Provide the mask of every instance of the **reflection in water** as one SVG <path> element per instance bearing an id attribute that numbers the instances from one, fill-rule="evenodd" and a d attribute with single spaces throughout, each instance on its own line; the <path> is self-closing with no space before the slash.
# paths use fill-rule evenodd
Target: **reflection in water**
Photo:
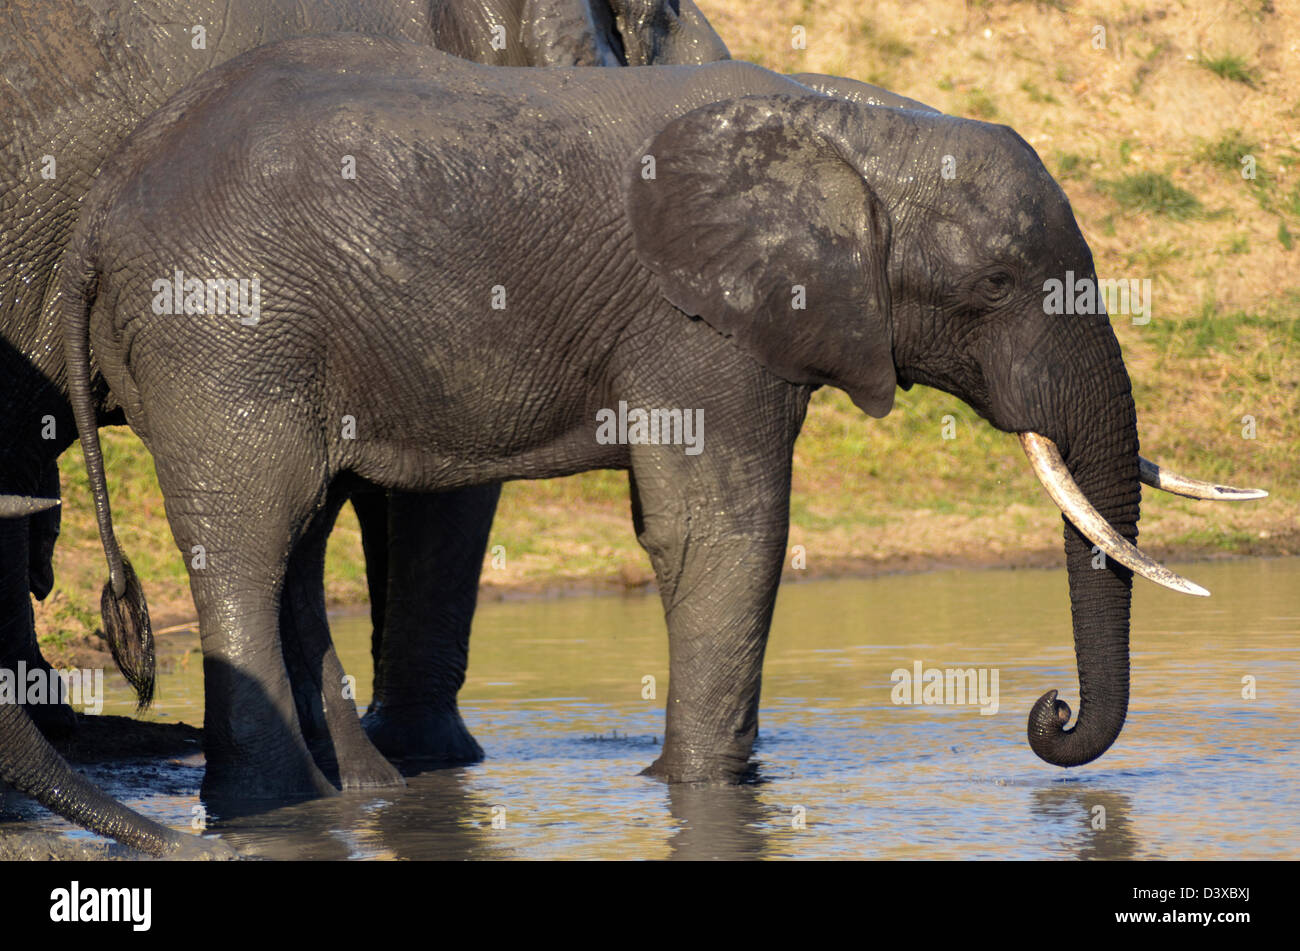
<path id="1" fill-rule="evenodd" d="M 1035 790 L 1031 806 L 1035 820 L 1062 827 L 1062 845 L 1081 859 L 1132 859 L 1138 857 L 1131 802 L 1125 794 L 1097 789 L 1081 788 L 1074 784 L 1062 784 Z"/>
<path id="2" fill-rule="evenodd" d="M 774 807 L 764 804 L 758 796 L 758 785 L 716 786 L 691 784 L 668 787 L 671 816 L 678 826 L 669 840 L 671 858 L 687 860 L 735 860 L 759 858 L 763 856 L 766 842 L 766 826 L 772 826 Z"/>
<path id="3" fill-rule="evenodd" d="M 407 788 L 378 795 L 371 793 L 348 793 L 332 799 L 298 803 L 255 816 L 211 822 L 209 830 L 220 833 L 245 856 L 272 859 L 334 860 L 353 859 L 463 860 L 514 857 L 507 840 L 491 833 L 493 806 L 466 781 L 465 769 L 444 769 L 409 779 Z"/>
<path id="4" fill-rule="evenodd" d="M 639 775 L 661 749 L 667 686 L 667 641 L 658 597 L 485 603 L 476 620 L 462 712 L 489 759 L 478 765 L 417 775 L 405 790 L 298 804 L 244 818 L 215 816 L 211 825 L 247 853 L 270 858 L 737 858 L 810 857 L 895 858 L 1300 858 L 1300 767 L 1295 756 L 1300 680 L 1300 558 L 1195 564 L 1184 573 L 1215 592 L 1211 600 L 1185 598 L 1140 582 L 1135 586 L 1131 702 L 1128 724 L 1115 746 L 1093 764 L 1066 772 L 1038 761 L 1025 744 L 1025 717 L 1034 700 L 1051 687 L 1079 707 L 1066 580 L 1061 571 L 951 572 L 788 585 L 780 593 L 765 669 L 758 757 L 763 783 L 733 788 L 671 787 Z M 188 828 L 196 804 L 197 764 L 97 769 L 94 776 L 131 804 L 179 828 Z M 989 716 L 973 705 L 895 705 L 890 672 L 923 668 L 978 668 L 998 671 L 998 710 Z M 193 661 L 162 673 L 156 715 L 196 723 L 202 715 L 201 665 Z M 361 707 L 369 700 L 368 624 L 360 617 L 332 621 L 344 666 L 356 678 Z M 123 685 L 109 687 L 106 712 L 129 714 L 132 695 Z M 655 699 L 642 699 L 645 677 L 655 678 Z M 1105 828 L 1094 828 L 1096 806 L 1105 809 Z M 42 818 L 40 827 L 66 829 L 61 820 Z"/>

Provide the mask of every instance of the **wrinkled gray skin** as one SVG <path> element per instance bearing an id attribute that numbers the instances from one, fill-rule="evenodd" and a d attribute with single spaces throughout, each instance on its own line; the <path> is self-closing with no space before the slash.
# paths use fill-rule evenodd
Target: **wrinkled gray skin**
<path id="1" fill-rule="evenodd" d="M 151 855 L 175 858 L 234 858 L 235 852 L 219 840 L 205 840 L 166 828 L 124 806 L 105 794 L 72 768 L 40 732 L 23 705 L 0 703 L 0 783 L 7 783 L 69 821 Z M 57 505 L 57 500 L 0 495 L 0 520 L 30 517 Z"/>
<path id="2" fill-rule="evenodd" d="M 396 36 L 490 63 L 506 65 L 622 65 L 628 61 L 688 62 L 725 57 L 726 49 L 689 0 L 416 0 L 11 0 L 0 11 L 0 144 L 7 159 L 0 166 L 0 436 L 9 449 L 0 460 L 0 491 L 55 497 L 59 490 L 56 459 L 77 433 L 66 397 L 66 371 L 56 328 L 40 323 L 41 302 L 73 223 L 77 206 L 100 162 L 143 117 L 201 71 L 265 42 L 307 33 L 353 30 Z M 454 591 L 456 596 L 430 610 L 428 599 L 414 606 L 425 657 L 462 654 L 478 574 L 462 583 L 459 565 L 482 560 L 477 540 L 458 531 L 457 520 L 470 513 L 489 526 L 499 489 L 488 486 L 440 497 L 400 499 L 405 527 L 427 526 L 427 536 L 413 532 L 421 547 L 388 554 L 386 499 L 376 492 L 357 500 L 368 552 L 373 556 L 378 626 L 381 634 L 387 567 L 419 579 L 421 592 Z M 336 702 L 327 718 L 320 696 L 323 657 L 330 656 L 317 580 L 307 577 L 291 586 L 298 616 L 286 618 L 286 627 L 303 633 L 286 641 L 286 657 L 324 760 L 342 743 L 357 747 L 357 773 L 341 778 L 344 785 L 381 785 L 401 782 Z M 53 585 L 51 558 L 59 527 L 58 508 L 0 523 L 0 666 L 47 667 L 37 648 L 29 593 L 44 599 Z M 454 707 L 458 678 L 450 689 L 451 707 L 436 722 L 445 748 L 463 750 L 473 746 Z M 45 732 L 64 732 L 76 722 L 66 707 L 48 704 L 29 711 Z M 429 549 L 448 553 L 446 558 L 419 560 Z M 196 49 L 195 25 L 205 26 L 202 48 Z M 99 424 L 122 423 L 120 413 L 100 417 Z"/>
<path id="3" fill-rule="evenodd" d="M 747 63 L 609 71 L 489 69 L 384 39 L 340 36 L 295 41 L 257 50 L 201 78 L 141 127 L 111 162 L 87 199 L 46 318 L 64 326 L 76 410 L 117 593 L 124 591 L 92 417 L 120 408 L 153 454 L 178 548 L 205 546 L 207 569 L 190 571 L 205 651 L 207 792 L 294 796 L 328 788 L 304 744 L 279 645 L 280 595 L 302 560 L 317 561 L 323 532 L 355 479 L 403 491 L 439 491 L 609 467 L 631 471 L 634 527 L 655 568 L 671 640 L 665 747 L 648 772 L 667 781 L 734 781 L 746 775 L 757 727 L 762 657 L 785 552 L 792 450 L 813 388 L 834 384 L 871 416 L 889 412 L 896 387 L 923 383 L 959 396 L 1004 432 L 1036 431 L 1057 443 L 1078 485 L 1123 536 L 1135 538 L 1139 498 L 1137 433 L 1128 377 L 1107 316 L 1044 316 L 1043 281 L 1069 270 L 1092 277 L 1093 261 L 1064 195 L 1030 147 L 1008 128 L 946 116 L 844 102 Z M 1069 766 L 1099 756 L 1117 737 L 1126 711 L 1130 572 L 1114 563 L 1092 571 L 1090 545 L 1068 521 L 1064 530 L 1083 700 L 1075 728 L 1063 731 L 1047 694 L 1031 712 L 1037 754 Z M 261 321 L 251 328 L 229 317 L 155 314 L 153 283 L 176 270 L 199 277 L 261 277 Z M 704 410 L 704 452 L 688 456 L 680 445 L 606 445 L 596 441 L 596 411 L 619 404 Z M 338 174 L 343 154 L 357 156 L 356 180 Z M 506 308 L 491 307 L 494 286 L 506 288 Z M 794 285 L 802 285 L 807 308 L 792 309 Z"/>

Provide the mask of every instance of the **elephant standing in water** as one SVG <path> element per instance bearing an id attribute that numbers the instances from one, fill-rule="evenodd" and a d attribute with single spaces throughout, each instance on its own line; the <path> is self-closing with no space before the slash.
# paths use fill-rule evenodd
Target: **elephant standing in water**
<path id="1" fill-rule="evenodd" d="M 708 61 L 728 56 L 725 46 L 690 0 L 9 0 L 0 11 L 0 142 L 7 160 L 0 164 L 0 443 L 8 447 L 0 462 L 0 492 L 58 496 L 57 456 L 76 439 L 58 328 L 41 321 L 41 306 L 83 197 L 104 157 L 147 115 L 197 74 L 247 50 L 289 36 L 344 30 L 395 36 L 490 64 L 526 66 L 590 66 Z M 382 634 L 388 571 L 417 579 L 421 591 L 457 593 L 431 611 L 423 601 L 409 613 L 425 655 L 463 652 L 483 546 L 460 530 L 457 513 L 470 513 L 490 525 L 498 490 L 489 485 L 453 495 L 398 498 L 397 525 L 422 527 L 405 539 L 388 540 L 388 503 L 381 493 L 358 497 L 358 508 L 370 561 L 374 608 Z M 340 745 L 348 749 L 342 785 L 398 784 L 400 777 L 368 743 L 346 705 L 320 700 L 319 642 L 327 636 L 318 579 L 304 578 L 287 600 L 285 629 L 302 631 L 301 643 L 289 637 L 286 658 L 325 759 Z M 53 587 L 51 560 L 59 526 L 57 507 L 0 522 L 0 667 L 48 668 L 36 644 L 30 594 L 43 599 Z M 440 705 L 435 745 L 452 758 L 472 758 L 477 750 L 454 711 L 456 680 L 450 690 L 451 708 Z M 152 693 L 152 649 L 147 641 L 134 646 L 114 640 L 115 657 L 144 700 Z M 75 721 L 65 705 L 35 706 L 29 712 L 46 732 L 70 729 Z M 94 421 L 99 425 L 123 423 L 120 412 L 107 412 Z M 403 697 L 400 681 L 391 692 L 400 711 Z M 401 721 L 379 713 L 378 728 Z M 428 549 L 439 550 L 445 557 L 424 561 Z"/>
<path id="2" fill-rule="evenodd" d="M 28 707 L 15 703 L 0 703 L 0 782 L 9 784 L 69 821 L 152 855 L 179 858 L 232 858 L 235 852 L 219 840 L 207 840 L 168 829 L 133 811 L 105 794 L 73 769 L 41 733 L 29 715 Z M 0 495 L 0 520 L 28 517 L 57 506 L 57 500 Z"/>
<path id="3" fill-rule="evenodd" d="M 1065 196 L 1030 147 L 1009 128 L 917 110 L 884 108 L 829 96 L 748 63 L 614 71 L 490 69 L 390 39 L 337 35 L 266 46 L 205 74 L 142 125 L 110 162 L 86 199 L 45 316 L 65 329 L 71 393 L 110 566 L 109 605 L 129 641 L 133 596 L 112 528 L 94 418 L 119 407 L 152 452 L 179 548 L 204 547 L 208 565 L 189 572 L 202 627 L 206 677 L 206 792 L 252 796 L 307 795 L 327 787 L 304 744 L 280 652 L 281 594 L 320 565 L 327 527 L 357 481 L 408 492 L 439 491 L 609 467 L 631 471 L 634 527 L 655 568 L 670 632 L 670 682 L 664 750 L 648 772 L 668 781 L 734 781 L 746 774 L 757 727 L 762 658 L 785 553 L 792 450 L 813 388 L 836 385 L 870 416 L 889 413 L 896 387 L 924 383 L 960 397 L 1000 430 L 1019 433 L 1035 469 L 1061 507 L 1083 701 L 1076 726 L 1051 690 L 1030 711 L 1030 745 L 1043 760 L 1068 767 L 1099 757 L 1119 735 L 1127 707 L 1131 572 L 1197 593 L 1135 548 L 1141 479 L 1171 481 L 1141 462 L 1129 379 L 1107 316 L 1045 314 L 1044 283 L 1072 272 L 1095 281 L 1092 258 Z M 600 421 L 615 408 L 662 408 L 707 419 L 707 443 L 698 454 L 664 439 L 614 437 Z M 231 281 L 257 306 L 228 312 Z M 366 170 L 349 181 L 337 173 L 343 154 Z M 92 386 L 91 348 L 109 392 Z M 1092 568 L 1094 543 L 1112 557 Z"/>

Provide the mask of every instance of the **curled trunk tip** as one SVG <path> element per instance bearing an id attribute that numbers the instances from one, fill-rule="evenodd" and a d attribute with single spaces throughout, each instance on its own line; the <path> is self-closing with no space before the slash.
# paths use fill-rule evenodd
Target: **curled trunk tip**
<path id="1" fill-rule="evenodd" d="M 1072 714 L 1070 706 L 1058 698 L 1058 691 L 1053 688 L 1036 701 L 1029 715 L 1027 734 L 1030 747 L 1039 758 L 1050 764 L 1065 767 L 1084 765 L 1100 757 L 1117 740 L 1123 721 L 1122 716 L 1115 729 L 1099 735 L 1094 733 L 1086 739 L 1078 733 L 1079 723 L 1072 728 L 1065 728 Z"/>

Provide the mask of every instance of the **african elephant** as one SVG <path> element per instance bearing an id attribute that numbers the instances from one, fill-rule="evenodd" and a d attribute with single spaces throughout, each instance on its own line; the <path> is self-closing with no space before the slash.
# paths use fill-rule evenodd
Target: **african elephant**
<path id="1" fill-rule="evenodd" d="M 0 165 L 0 438 L 10 448 L 0 462 L 0 492 L 50 496 L 58 494 L 57 456 L 76 439 L 57 328 L 41 323 L 41 305 L 84 194 L 102 160 L 138 122 L 193 77 L 226 59 L 267 42 L 291 36 L 346 30 L 395 36 L 489 63 L 508 65 L 622 65 L 628 62 L 690 62 L 727 56 L 726 49 L 690 0 L 12 0 L 0 12 L 0 142 L 8 159 Z M 0 524 L 0 665 L 47 668 L 36 644 L 29 593 L 43 599 L 53 585 L 51 558 L 59 527 L 57 508 Z M 449 498 L 405 499 L 409 525 L 421 520 L 448 557 L 422 570 L 403 549 L 388 555 L 386 499 L 373 493 L 358 505 L 373 562 L 376 613 L 383 615 L 386 571 L 428 570 L 422 588 L 433 591 L 452 587 L 438 576 L 441 566 L 473 562 L 473 543 L 442 522 L 443 510 L 483 511 L 489 524 L 498 489 L 489 485 Z M 319 691 L 319 639 L 327 635 L 310 578 L 288 602 L 300 612 L 285 623 L 302 634 L 303 647 L 290 637 L 288 659 L 303 698 Z M 400 780 L 336 702 L 318 726 L 332 744 L 356 749 L 357 772 L 340 780 L 346 785 L 388 784 Z M 151 649 L 146 641 L 128 655 L 126 644 L 115 644 L 124 671 L 146 700 L 152 688 Z M 443 615 L 421 613 L 423 633 L 429 617 L 450 617 L 426 639 L 426 654 L 461 637 L 454 604 Z M 72 712 L 59 704 L 31 710 L 46 732 L 72 727 Z M 98 424 L 122 423 L 121 414 L 105 414 Z"/>
<path id="2" fill-rule="evenodd" d="M 466 674 L 471 623 L 476 605 L 480 573 L 501 488 L 496 483 L 431 494 L 357 492 L 352 499 L 361 527 L 371 605 L 374 693 L 362 724 L 380 751 L 391 757 L 412 759 L 416 765 L 465 763 L 480 760 L 484 754 L 459 715 L 457 696 Z M 850 102 L 933 111 L 929 106 L 869 84 L 846 78 L 803 73 L 789 77 L 805 86 Z M 327 732 L 320 724 L 319 691 L 310 689 L 310 677 L 294 677 L 300 717 L 315 723 L 307 733 Z M 320 579 L 289 579 L 288 598 L 315 598 Z M 717 43 L 702 43 L 701 63 L 723 59 Z M 686 6 L 682 6 L 682 22 L 689 23 Z M 684 53 L 678 48 L 670 56 L 680 60 Z M 654 16 L 640 22 L 656 23 Z M 642 49 L 654 49 L 647 40 Z"/>
<path id="3" fill-rule="evenodd" d="M 69 821 L 149 854 L 177 858 L 232 858 L 235 852 L 222 842 L 179 833 L 158 824 L 109 797 L 69 766 L 36 727 L 25 706 L 15 703 L 0 703 L 0 782 L 9 784 Z M 36 499 L 0 494 L 0 519 L 28 517 L 58 506 L 58 499 Z"/>
<path id="4" fill-rule="evenodd" d="M 762 659 L 786 545 L 792 450 L 813 388 L 836 385 L 870 416 L 889 413 L 896 388 L 921 383 L 955 394 L 1001 430 L 1019 433 L 1037 471 L 1061 506 L 1083 702 L 1075 727 L 1052 690 L 1030 712 L 1030 746 L 1047 762 L 1073 766 L 1100 756 L 1120 733 L 1128 698 L 1128 624 L 1132 571 L 1196 592 L 1135 548 L 1141 469 L 1130 383 L 1107 316 L 1045 314 L 1044 282 L 1067 272 L 1094 278 L 1093 260 L 1064 195 L 1031 148 L 1008 127 L 836 99 L 748 63 L 607 71 L 490 69 L 389 39 L 340 35 L 288 41 L 251 52 L 199 78 L 135 130 L 87 196 L 45 317 L 64 328 L 72 398 L 110 567 L 107 612 L 131 640 L 134 595 L 112 527 L 94 417 L 119 408 L 153 454 L 178 548 L 204 547 L 207 566 L 189 571 L 206 659 L 205 795 L 307 795 L 327 788 L 304 744 L 278 641 L 285 576 L 320 560 L 326 526 L 357 482 L 422 493 L 607 467 L 631 471 L 634 528 L 656 571 L 671 641 L 665 746 L 648 773 L 668 781 L 734 781 L 745 774 L 757 728 Z M 355 179 L 339 175 L 343 155 L 356 159 Z M 1112 557 L 1093 570 L 1094 542 Z"/>

